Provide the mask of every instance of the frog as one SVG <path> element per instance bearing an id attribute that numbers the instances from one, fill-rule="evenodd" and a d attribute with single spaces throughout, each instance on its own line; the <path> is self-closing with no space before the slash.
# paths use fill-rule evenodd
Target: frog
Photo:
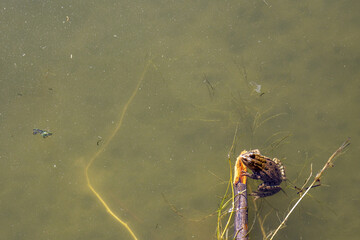
<path id="1" fill-rule="evenodd" d="M 242 161 L 248 168 L 252 170 L 253 174 L 243 171 L 242 172 L 243 175 L 254 179 L 264 181 L 258 186 L 257 191 L 252 192 L 251 194 L 256 200 L 260 198 L 271 196 L 279 192 L 281 189 L 280 185 L 282 181 L 286 180 L 285 169 L 280 160 L 276 158 L 271 159 L 268 157 L 262 155 L 258 149 L 254 149 L 246 152 L 240 155 Z"/>

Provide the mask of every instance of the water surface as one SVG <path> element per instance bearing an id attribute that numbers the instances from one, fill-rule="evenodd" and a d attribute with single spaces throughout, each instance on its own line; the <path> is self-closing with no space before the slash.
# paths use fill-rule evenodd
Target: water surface
<path id="1" fill-rule="evenodd" d="M 3 1 L 0 5 L 1 78 L 0 82 L 1 172 L 0 233 L 5 239 L 132 239 L 125 229 L 109 215 L 87 186 L 84 170 L 90 160 L 112 134 L 149 58 L 152 62 L 134 99 L 128 107 L 122 126 L 103 153 L 97 157 L 89 170 L 89 175 L 94 187 L 117 215 L 126 221 L 140 239 L 215 239 L 216 217 L 203 218 L 216 210 L 229 178 L 227 158 L 235 130 L 239 126 L 236 145 L 237 154 L 244 149 L 259 148 L 264 154 L 281 159 L 286 167 L 287 176 L 292 183 L 301 186 L 309 174 L 311 162 L 315 173 L 348 136 L 352 136 L 352 146 L 335 163 L 322 179 L 325 186 L 314 189 L 288 221 L 287 227 L 279 233 L 278 239 L 355 239 L 359 234 L 359 173 L 358 149 L 360 108 L 359 56 L 360 50 L 359 1 L 241 1 L 220 2 L 152 1 L 64 1 L 56 3 L 51 1 L 29 2 Z M 262 216 L 269 214 L 264 225 L 266 232 L 276 228 L 297 195 L 289 183 L 283 185 L 285 192 L 260 201 Z M 49 130 L 54 134 L 47 138 L 32 134 L 33 127 Z M 262 239 L 257 221 L 252 231 L 252 239 Z M 172 203 L 183 217 L 172 210 L 168 203 Z M 259 184 L 250 180 L 253 190 Z M 254 215 L 250 208 L 251 222 Z M 284 139 L 278 146 L 275 142 Z"/>

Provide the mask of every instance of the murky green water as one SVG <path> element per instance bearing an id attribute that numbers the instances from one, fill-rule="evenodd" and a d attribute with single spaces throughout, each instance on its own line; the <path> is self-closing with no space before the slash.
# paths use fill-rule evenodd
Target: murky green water
<path id="1" fill-rule="evenodd" d="M 348 151 L 338 159 L 322 180 L 326 186 L 314 189 L 290 218 L 285 229 L 279 233 L 278 239 L 355 239 L 359 234 L 359 168 L 360 66 L 359 1 L 245 1 L 196 1 L 107 1 L 102 3 L 95 1 L 2 1 L 0 12 L 0 65 L 1 69 L 0 90 L 0 158 L 1 168 L 0 233 L 3 239 L 132 239 L 126 230 L 109 215 L 87 186 L 84 170 L 89 161 L 114 131 L 124 107 L 135 87 L 148 60 L 153 59 L 139 91 L 127 110 L 122 126 L 105 151 L 96 158 L 89 171 L 92 184 L 113 211 L 132 228 L 139 239 L 215 239 L 216 216 L 193 222 L 215 211 L 225 190 L 229 174 L 227 156 L 237 123 L 239 127 L 236 150 L 258 148 L 266 155 L 283 159 L 290 182 L 300 186 L 308 176 L 311 162 L 315 173 L 348 136 L 352 136 L 352 144 Z M 264 225 L 266 232 L 275 229 L 297 196 L 290 184 L 284 184 L 285 192 L 261 201 L 261 217 L 269 214 Z M 46 129 L 54 133 L 48 139 L 32 135 L 32 128 Z M 257 221 L 252 231 L 252 239 L 262 239 Z M 173 212 L 163 196 L 177 208 L 182 217 Z M 254 189 L 259 183 L 249 182 Z M 251 222 L 254 214 L 250 208 Z M 285 139 L 277 146 L 278 139 Z"/>

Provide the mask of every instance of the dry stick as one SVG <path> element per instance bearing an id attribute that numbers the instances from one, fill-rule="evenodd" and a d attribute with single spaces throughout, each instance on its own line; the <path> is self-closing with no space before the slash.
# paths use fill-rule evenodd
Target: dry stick
<path id="1" fill-rule="evenodd" d="M 247 240 L 248 238 L 248 211 L 247 198 L 246 183 L 241 182 L 236 183 L 234 186 L 235 193 L 237 193 L 234 200 L 235 204 L 234 204 L 236 209 L 235 212 L 235 219 L 234 223 L 235 237 L 236 240 Z"/>
<path id="2" fill-rule="evenodd" d="M 235 212 L 234 227 L 235 235 L 234 239 L 239 240 L 248 240 L 248 208 L 247 195 L 246 176 L 244 176 L 242 172 L 245 171 L 246 173 L 246 166 L 242 163 L 241 156 L 244 150 L 237 159 L 234 170 L 234 179 L 233 186 L 235 194 L 234 199 L 233 208 Z"/>
<path id="3" fill-rule="evenodd" d="M 320 178 L 325 170 L 331 166 L 332 166 L 332 162 L 330 162 L 350 144 L 350 138 L 348 138 L 331 156 L 325 164 L 321 171 L 315 176 L 314 180 L 304 193 L 295 204 L 278 227 L 273 234 L 270 239 L 271 240 L 272 240 L 277 233 L 285 223 L 290 215 L 296 207 L 300 202 L 306 195 L 315 184 L 316 183 L 320 181 Z"/>

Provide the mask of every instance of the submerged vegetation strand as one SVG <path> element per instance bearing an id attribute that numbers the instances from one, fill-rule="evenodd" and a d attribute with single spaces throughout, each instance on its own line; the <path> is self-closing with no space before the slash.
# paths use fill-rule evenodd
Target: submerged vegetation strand
<path id="1" fill-rule="evenodd" d="M 133 239 L 137 240 L 138 239 L 135 234 L 125 221 L 124 221 L 114 213 L 99 193 L 95 189 L 92 185 L 89 176 L 88 171 L 91 166 L 101 153 L 103 153 L 121 127 L 126 113 L 130 104 L 131 104 L 136 95 L 152 61 L 151 62 L 151 58 L 146 64 L 139 80 L 134 90 L 128 100 L 124 106 L 120 116 L 120 118 L 114 130 L 108 138 L 100 147 L 90 160 L 88 164 L 85 169 L 85 174 L 87 182 L 87 185 L 91 191 L 101 203 L 105 208 L 108 213 L 118 222 L 129 232 Z"/>

